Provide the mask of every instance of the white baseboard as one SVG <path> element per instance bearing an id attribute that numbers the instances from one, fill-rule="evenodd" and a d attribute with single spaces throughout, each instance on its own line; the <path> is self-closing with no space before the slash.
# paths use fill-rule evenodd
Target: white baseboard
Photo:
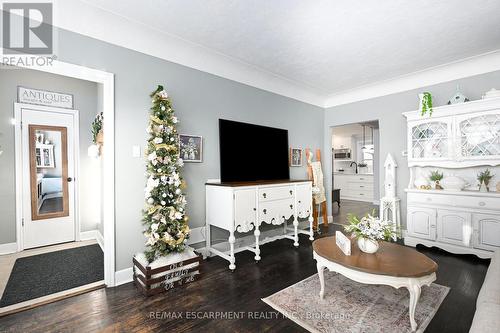
<path id="1" fill-rule="evenodd" d="M 13 243 L 0 244 L 0 255 L 10 254 L 13 253 L 17 252 L 17 243 L 15 242 Z"/>
<path id="2" fill-rule="evenodd" d="M 115 286 L 118 286 L 127 283 L 131 282 L 133 279 L 133 269 L 134 268 L 131 267 L 115 272 Z"/>
<path id="3" fill-rule="evenodd" d="M 104 251 L 104 242 L 103 237 L 99 230 L 89 230 L 91 231 L 80 232 L 80 241 L 89 240 L 95 239 L 103 251 Z"/>

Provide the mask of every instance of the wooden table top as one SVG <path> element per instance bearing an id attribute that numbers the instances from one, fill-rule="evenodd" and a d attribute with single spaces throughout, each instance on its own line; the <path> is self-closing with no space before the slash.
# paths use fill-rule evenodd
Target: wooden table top
<path id="1" fill-rule="evenodd" d="M 356 241 L 351 240 L 351 256 L 346 256 L 336 244 L 335 236 L 317 239 L 313 243 L 313 249 L 319 256 L 348 268 L 368 273 L 398 277 L 410 277 L 414 278 L 429 275 L 437 271 L 438 265 L 432 260 L 414 249 L 394 243 L 386 242 L 385 241 L 379 242 L 379 250 L 374 254 L 368 254 L 359 250 Z"/>

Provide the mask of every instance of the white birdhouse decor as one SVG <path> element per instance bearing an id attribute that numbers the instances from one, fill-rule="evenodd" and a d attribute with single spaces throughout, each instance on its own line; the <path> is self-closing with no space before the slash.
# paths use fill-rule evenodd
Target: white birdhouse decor
<path id="1" fill-rule="evenodd" d="M 395 198 L 396 196 L 396 169 L 397 165 L 392 155 L 389 152 L 386 159 L 384 164 L 385 172 L 385 193 L 384 197 L 389 198 Z"/>

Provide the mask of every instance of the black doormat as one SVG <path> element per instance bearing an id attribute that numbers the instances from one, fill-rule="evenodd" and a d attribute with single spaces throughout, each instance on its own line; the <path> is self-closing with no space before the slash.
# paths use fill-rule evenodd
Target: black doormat
<path id="1" fill-rule="evenodd" d="M 86 246 L 53 252 L 26 257 L 17 259 L 15 263 L 4 292 L 0 302 L 0 307 L 3 307 L 55 293 L 99 281 L 104 280 L 104 258 L 102 250 L 98 244 L 94 244 Z"/>

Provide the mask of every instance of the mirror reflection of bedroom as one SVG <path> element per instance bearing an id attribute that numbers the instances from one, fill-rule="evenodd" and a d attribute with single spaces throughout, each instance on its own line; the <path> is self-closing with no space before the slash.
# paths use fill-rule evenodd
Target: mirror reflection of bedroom
<path id="1" fill-rule="evenodd" d="M 63 203 L 62 164 L 62 150 L 61 131 L 36 130 L 36 133 L 34 150 L 36 170 L 36 188 L 32 189 L 36 192 L 36 201 L 37 215 L 41 215 L 60 212 L 64 211 Z"/>
<path id="2" fill-rule="evenodd" d="M 102 128 L 102 86 L 97 83 L 30 69 L 15 68 L 2 71 L 0 78 L 0 145 L 3 152 L 0 156 L 0 171 L 2 178 L 0 189 L 2 220 L 0 224 L 0 316 L 84 292 L 104 287 L 104 255 L 102 195 L 103 191 L 102 170 L 103 165 L 102 150 L 104 143 Z"/>

